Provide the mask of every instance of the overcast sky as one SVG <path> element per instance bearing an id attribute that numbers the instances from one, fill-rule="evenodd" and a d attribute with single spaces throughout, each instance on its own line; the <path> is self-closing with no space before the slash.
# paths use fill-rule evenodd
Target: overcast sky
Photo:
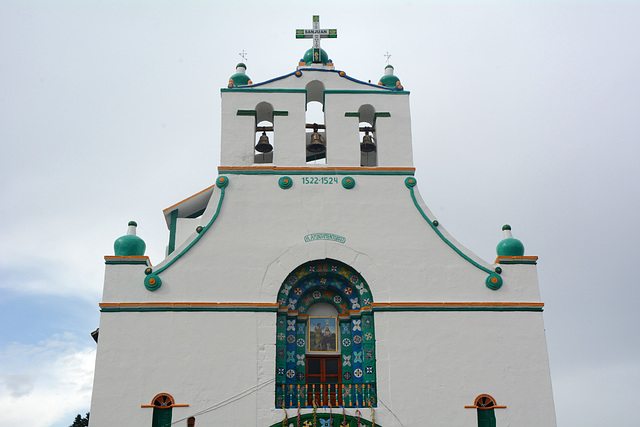
<path id="1" fill-rule="evenodd" d="M 113 240 L 125 233 L 128 220 L 136 220 L 153 264 L 161 262 L 169 236 L 161 210 L 215 183 L 220 145 L 220 89 L 226 85 L 245 49 L 247 72 L 255 83 L 292 72 L 311 41 L 294 39 L 295 28 L 311 28 L 312 14 L 319 14 L 322 28 L 338 28 L 338 38 L 321 42 L 338 69 L 358 79 L 377 82 L 385 68 L 385 51 L 411 98 L 414 161 L 420 194 L 442 224 L 458 241 L 492 263 L 503 224 L 509 223 L 529 254 L 540 256 L 538 267 L 558 426 L 638 426 L 640 358 L 638 258 L 640 188 L 640 3 L 616 1 L 263 1 L 222 2 L 208 1 L 27 1 L 0 0 L 0 414 L 0 426 L 67 427 L 76 415 L 89 409 L 96 346 L 89 335 L 98 325 L 105 256 L 113 254 Z"/>

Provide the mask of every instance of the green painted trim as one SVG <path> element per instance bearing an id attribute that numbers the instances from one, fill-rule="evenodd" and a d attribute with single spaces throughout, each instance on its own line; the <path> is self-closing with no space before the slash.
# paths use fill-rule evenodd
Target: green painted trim
<path id="1" fill-rule="evenodd" d="M 148 265 L 147 261 L 143 260 L 125 260 L 119 261 L 109 260 L 105 260 L 105 264 L 108 265 L 127 265 L 125 264 L 134 265 Z"/>
<path id="2" fill-rule="evenodd" d="M 263 93 L 307 93 L 306 89 L 269 89 L 247 88 L 220 88 L 221 92 L 240 92 Z"/>
<path id="3" fill-rule="evenodd" d="M 172 253 L 175 249 L 176 234 L 177 230 L 178 209 L 171 212 L 170 223 L 170 232 L 168 248 L 168 255 Z"/>
<path id="4" fill-rule="evenodd" d="M 508 261 L 502 260 L 498 263 L 503 264 L 522 264 L 537 265 L 537 261 L 535 260 L 518 260 Z"/>
<path id="5" fill-rule="evenodd" d="M 284 170 L 280 171 L 266 170 L 224 170 L 224 174 L 241 175 L 318 175 L 375 175 L 386 176 L 390 175 L 399 176 L 413 176 L 414 172 L 406 171 L 408 172 L 400 171 L 375 171 L 365 170 L 361 171 L 355 170 L 340 170 L 328 169 L 325 171 L 320 171 L 316 170 L 312 171 L 296 170 Z"/>
<path id="6" fill-rule="evenodd" d="M 543 312 L 543 307 L 373 307 L 372 312 L 394 312 L 398 311 L 403 312 L 421 312 L 425 311 L 430 312 L 480 312 L 488 311 L 493 312 L 518 312 L 522 311 L 527 312 Z"/>
<path id="7" fill-rule="evenodd" d="M 225 193 L 225 189 L 228 184 L 229 180 L 225 177 L 220 176 L 216 181 L 216 184 L 221 190 L 220 198 L 215 212 L 212 218 L 206 226 L 202 230 L 194 239 L 191 243 L 187 246 L 178 254 L 173 258 L 165 265 L 158 269 L 153 271 L 156 275 L 159 274 L 168 268 L 194 246 L 206 232 L 213 224 L 217 218 L 219 214 L 224 198 Z M 148 276 L 144 279 L 147 280 Z"/>
<path id="8" fill-rule="evenodd" d="M 257 115 L 257 111 L 255 110 L 246 110 L 239 109 L 236 113 L 237 116 L 251 116 L 256 117 Z M 273 111 L 272 115 L 275 116 L 288 116 L 288 111 Z"/>
<path id="9" fill-rule="evenodd" d="M 388 112 L 375 112 L 374 115 L 374 126 L 375 124 L 375 120 L 380 117 L 391 117 L 391 114 Z M 361 113 L 357 112 L 345 112 L 345 117 L 355 117 L 359 118 Z"/>
<path id="10" fill-rule="evenodd" d="M 277 307 L 254 308 L 232 307 L 104 307 L 99 310 L 106 313 L 115 312 L 270 312 L 277 313 L 278 309 Z"/>
<path id="11" fill-rule="evenodd" d="M 247 307 L 104 307 L 99 310 L 106 313 L 113 312 L 269 312 L 278 313 L 278 307 L 251 308 Z M 372 312 L 488 312 L 543 312 L 543 307 L 373 307 Z M 357 316 L 351 318 L 358 318 Z"/>
<path id="12" fill-rule="evenodd" d="M 459 255 L 464 259 L 473 265 L 477 268 L 489 274 L 495 274 L 494 271 L 482 266 L 465 254 L 446 238 L 438 229 L 428 217 L 424 212 L 419 205 L 415 196 L 414 187 L 416 183 L 415 179 L 410 183 L 407 179 L 405 183 L 409 189 L 411 197 L 415 206 L 419 212 L 429 225 L 434 232 L 451 248 Z"/>
<path id="13" fill-rule="evenodd" d="M 325 90 L 324 93 L 327 94 L 376 94 L 397 95 L 407 95 L 411 92 L 407 91 L 397 91 L 385 89 L 380 90 Z"/>

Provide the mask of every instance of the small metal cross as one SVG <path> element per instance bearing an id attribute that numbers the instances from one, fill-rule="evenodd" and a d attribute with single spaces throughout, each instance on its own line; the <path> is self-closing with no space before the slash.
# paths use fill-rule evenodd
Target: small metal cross
<path id="1" fill-rule="evenodd" d="M 243 48 L 243 51 L 238 54 L 242 57 L 243 62 L 244 61 L 246 61 L 246 59 L 247 54 L 244 50 Z"/>
<path id="2" fill-rule="evenodd" d="M 386 63 L 389 64 L 390 57 L 393 55 L 389 54 L 388 50 L 383 56 L 387 57 L 386 58 Z"/>

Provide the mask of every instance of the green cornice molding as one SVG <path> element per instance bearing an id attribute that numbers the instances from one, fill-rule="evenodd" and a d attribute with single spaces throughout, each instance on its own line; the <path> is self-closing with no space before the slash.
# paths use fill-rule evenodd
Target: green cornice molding
<path id="1" fill-rule="evenodd" d="M 482 306 L 474 307 L 470 306 L 448 307 L 445 306 L 441 307 L 429 306 L 423 307 L 418 306 L 414 307 L 374 307 L 373 312 L 484 312 L 488 311 L 493 312 L 519 312 L 523 311 L 528 312 L 543 312 L 543 307 L 499 306 Z"/>
<path id="2" fill-rule="evenodd" d="M 409 189 L 412 200 L 416 208 L 430 227 L 440 238 L 444 242 L 460 256 L 475 267 L 489 274 L 489 275 L 485 281 L 486 286 L 493 290 L 499 289 L 502 285 L 502 279 L 499 274 L 481 265 L 472 259 L 458 248 L 439 231 L 438 226 L 438 222 L 429 218 L 420 206 L 415 195 L 414 187 L 416 186 L 417 182 L 415 178 L 410 177 L 405 180 L 405 186 Z"/>
<path id="3" fill-rule="evenodd" d="M 306 94 L 306 89 L 285 89 L 275 88 L 271 89 L 247 88 L 220 88 L 221 92 L 238 92 L 261 93 L 302 93 Z"/>
<path id="4" fill-rule="evenodd" d="M 544 303 L 498 303 L 492 302 L 478 303 L 417 303 L 375 303 L 370 307 L 352 315 L 351 318 L 357 318 L 364 313 L 377 312 L 543 312 Z M 282 306 L 279 310 L 278 304 L 264 303 L 168 303 L 106 303 L 100 304 L 101 312 L 109 313 L 120 312 L 257 312 L 275 313 L 282 312 Z"/>
<path id="5" fill-rule="evenodd" d="M 293 168 L 289 169 L 285 167 L 281 168 L 241 167 L 228 167 L 220 166 L 218 172 L 231 175 L 353 175 L 412 176 L 415 174 L 415 168 L 390 168 L 390 169 L 370 167 L 338 169 L 334 168 Z"/>
<path id="6" fill-rule="evenodd" d="M 150 265 L 148 257 L 120 257 L 122 256 L 114 257 L 109 258 L 105 257 L 105 264 L 108 265 L 146 265 L 146 266 Z"/>
<path id="7" fill-rule="evenodd" d="M 324 91 L 325 94 L 370 94 L 393 95 L 408 95 L 411 93 L 408 91 L 382 90 L 331 90 L 329 89 Z"/>
<path id="8" fill-rule="evenodd" d="M 151 291 L 158 289 L 161 285 L 162 281 L 160 279 L 159 274 L 161 273 L 172 265 L 194 246 L 211 227 L 217 218 L 218 216 L 224 199 L 225 191 L 229 181 L 227 177 L 221 176 L 216 180 L 216 186 L 221 190 L 218 204 L 215 212 L 208 224 L 203 227 L 198 227 L 197 233 L 194 239 L 184 248 L 166 263 L 157 269 L 147 268 L 145 271 L 146 276 L 144 282 L 146 288 Z"/>
<path id="9" fill-rule="evenodd" d="M 150 307 L 141 305 L 141 306 L 108 307 L 101 307 L 100 311 L 105 313 L 124 312 L 268 312 L 277 313 L 277 307 L 220 307 L 206 306 L 202 307 L 196 306 L 189 307 L 175 306 L 170 306 Z"/>

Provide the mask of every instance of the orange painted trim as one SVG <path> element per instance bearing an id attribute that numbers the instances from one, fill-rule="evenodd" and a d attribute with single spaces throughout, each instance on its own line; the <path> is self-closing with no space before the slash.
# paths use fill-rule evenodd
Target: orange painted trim
<path id="1" fill-rule="evenodd" d="M 477 396 L 474 400 L 474 405 L 466 405 L 463 407 L 468 408 L 474 408 L 482 410 L 485 410 L 497 408 L 506 408 L 506 406 L 502 405 L 497 405 L 497 403 L 495 399 L 491 396 L 487 394 L 482 394 Z M 491 400 L 492 406 L 489 407 L 485 406 L 478 406 L 478 402 L 479 402 L 481 398 L 487 398 Z"/>
<path id="2" fill-rule="evenodd" d="M 544 303 L 532 302 L 391 302 L 387 303 L 381 302 L 375 302 L 371 304 L 374 307 L 409 307 L 413 306 L 424 307 L 456 307 L 460 306 L 479 307 L 497 307 L 520 306 L 544 307 Z"/>
<path id="3" fill-rule="evenodd" d="M 171 405 L 160 407 L 152 405 L 141 405 L 141 408 L 156 408 L 161 409 L 177 407 L 189 407 L 189 404 L 173 404 Z"/>
<path id="4" fill-rule="evenodd" d="M 538 260 L 538 256 L 498 256 L 496 259 L 495 263 L 499 263 L 501 259 L 502 260 L 519 260 L 536 261 Z"/>
<path id="5" fill-rule="evenodd" d="M 507 406 L 498 405 L 490 407 L 481 407 L 469 405 L 466 405 L 463 407 L 468 408 L 474 408 L 482 410 L 494 409 L 495 408 L 503 409 L 507 407 Z"/>
<path id="6" fill-rule="evenodd" d="M 281 307 L 278 303 L 262 302 L 103 302 L 98 305 L 105 308 L 132 307 L 167 307 L 171 308 L 206 307 L 258 307 L 277 308 L 281 311 L 286 311 L 290 314 L 297 315 L 297 311 L 289 312 L 286 307 Z M 544 307 L 544 303 L 540 302 L 374 302 L 369 306 L 363 307 L 359 310 L 349 310 L 349 313 L 356 314 L 376 308 L 401 307 Z M 300 314 L 301 317 L 306 315 Z"/>
<path id="7" fill-rule="evenodd" d="M 146 303 L 100 303 L 99 306 L 102 307 L 157 307 L 201 307 L 205 306 L 226 307 L 278 307 L 278 303 L 257 303 L 235 302 L 150 302 Z"/>
<path id="8" fill-rule="evenodd" d="M 172 395 L 171 395 L 167 393 L 160 393 L 153 397 L 151 401 L 151 405 L 141 405 L 141 408 L 156 408 L 163 409 L 175 407 L 189 407 L 189 405 L 187 404 L 175 404 L 175 400 Z M 163 397 L 163 396 L 168 398 L 171 403 L 170 405 L 162 406 L 157 406 L 153 404 L 158 398 Z"/>
<path id="9" fill-rule="evenodd" d="M 370 306 L 366 306 L 359 310 L 350 310 L 350 313 L 356 314 L 373 308 L 400 307 L 544 307 L 544 303 L 538 302 L 374 302 Z M 277 303 L 247 302 L 142 302 L 138 303 L 132 302 L 126 303 L 100 303 L 98 307 L 204 307 L 208 306 L 219 307 L 259 307 L 278 308 L 284 311 L 287 307 L 281 306 Z M 289 313 L 294 315 L 298 314 L 297 310 Z"/>
<path id="10" fill-rule="evenodd" d="M 219 166 L 218 171 L 220 172 L 238 170 L 270 170 L 277 171 L 298 170 L 302 171 L 306 170 L 313 171 L 324 171 L 339 170 L 341 171 L 358 170 L 398 171 L 415 172 L 415 168 L 411 167 L 289 167 L 267 166 Z"/>
<path id="11" fill-rule="evenodd" d="M 106 260 L 116 260 L 123 259 L 130 260 L 134 260 L 136 259 L 149 261 L 149 257 L 147 256 L 113 256 L 105 255 L 104 258 Z"/>
<path id="12" fill-rule="evenodd" d="M 172 210 L 177 206 L 203 193 L 215 187 L 215 184 L 209 187 L 208 187 L 201 191 L 189 197 L 188 197 L 181 201 L 163 210 L 163 213 L 168 212 L 166 211 Z"/>

